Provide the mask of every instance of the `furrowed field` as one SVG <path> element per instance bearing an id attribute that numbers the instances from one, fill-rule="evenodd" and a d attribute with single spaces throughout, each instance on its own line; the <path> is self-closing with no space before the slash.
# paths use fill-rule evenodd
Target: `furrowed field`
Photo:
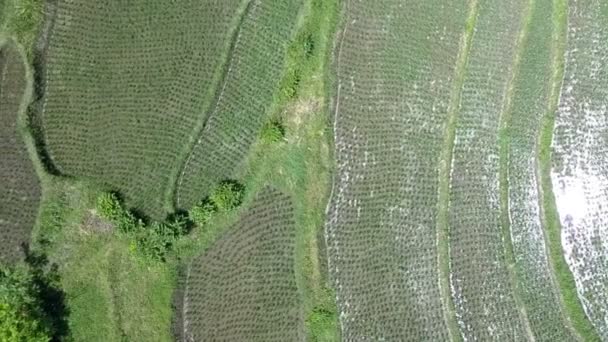
<path id="1" fill-rule="evenodd" d="M 245 1 L 203 1 L 153 2 L 144 1 L 124 3 L 76 0 L 58 2 L 46 57 L 46 82 L 41 116 L 46 143 L 54 166 L 62 173 L 101 181 L 122 192 L 130 205 L 155 218 L 165 218 L 162 214 L 171 210 L 171 199 L 180 162 L 202 124 L 215 93 L 215 85 L 222 79 L 224 61 L 227 57 L 233 36 L 245 9 Z"/>
<path id="2" fill-rule="evenodd" d="M 0 149 L 1 153 L 0 174 L 0 263 L 10 263 L 15 262 L 24 256 L 24 249 L 29 244 L 30 236 L 36 217 L 41 193 L 39 182 L 22 136 L 24 126 L 20 114 L 25 108 L 22 104 L 31 88 L 28 87 L 25 60 L 13 41 L 3 42 L 0 36 Z"/>
<path id="3" fill-rule="evenodd" d="M 282 73 L 287 45 L 293 33 L 302 0 L 266 1 L 253 0 L 250 3 L 236 38 L 225 76 L 207 122 L 187 158 L 178 180 L 176 204 L 181 208 L 189 208 L 213 187 L 215 183 L 227 177 L 233 177 L 244 164 L 244 160 L 264 123 L 276 92 L 279 88 L 280 77 Z"/>
<path id="4" fill-rule="evenodd" d="M 450 280 L 460 328 L 465 339 L 486 340 L 493 338 L 501 340 L 524 340 L 526 335 L 526 319 L 517 308 L 514 290 L 504 252 L 503 235 L 500 218 L 499 177 L 499 147 L 497 139 L 500 119 L 507 101 L 508 89 L 518 48 L 518 38 L 528 3 L 524 1 L 515 0 L 501 2 L 481 1 L 477 4 L 475 25 L 457 112 L 455 139 L 450 177 L 449 216 Z"/>
<path id="5" fill-rule="evenodd" d="M 502 201 L 507 204 L 513 255 L 522 299 L 526 306 L 526 310 L 531 330 L 537 339 L 545 341 L 565 341 L 574 339 L 572 328 L 561 306 L 557 285 L 548 256 L 544 230 L 546 223 L 542 218 L 537 171 L 539 147 L 539 134 L 542 127 L 543 118 L 555 99 L 555 84 L 559 82 L 558 65 L 563 48 L 558 37 L 563 34 L 561 22 L 555 22 L 555 15 L 560 7 L 551 0 L 534 1 L 524 28 L 524 36 L 520 43 L 520 55 L 511 85 L 512 93 L 510 104 L 505 108 L 502 121 L 501 144 L 501 196 L 507 195 Z M 553 21 L 547 20 L 547 13 L 554 13 Z"/>
<path id="6" fill-rule="evenodd" d="M 346 341 L 377 340 L 447 340 L 450 336 L 448 326 L 450 322 L 445 313 L 449 301 L 447 287 L 439 279 L 436 220 L 439 164 L 454 72 L 467 12 L 466 2 L 425 1 L 421 2 L 386 1 L 379 2 L 349 1 L 343 4 L 342 30 L 336 43 L 335 62 L 337 88 L 334 110 L 336 172 L 327 225 L 328 256 L 341 314 L 342 333 Z"/>
<path id="7" fill-rule="evenodd" d="M 552 128 L 550 117 L 557 99 L 565 37 L 565 2 L 548 0 L 515 0 L 499 2 L 481 1 L 445 4 L 372 3 L 355 1 L 344 2 L 340 35 L 337 39 L 335 57 L 335 155 L 337 167 L 327 221 L 328 258 L 337 293 L 343 335 L 348 340 L 462 340 L 539 340 L 548 341 L 597 340 L 576 298 L 571 298 L 567 271 L 561 267 L 561 246 L 555 246 L 555 224 L 552 220 L 551 191 L 541 173 L 548 156 L 546 142 Z"/>
<path id="8" fill-rule="evenodd" d="M 267 187 L 261 192 L 235 225 L 227 229 L 226 234 L 216 241 L 213 246 L 189 265 L 183 299 L 183 338 L 187 341 L 293 341 L 302 340 L 304 331 L 294 269 L 295 224 L 294 209 L 290 198 L 276 190 Z"/>
<path id="9" fill-rule="evenodd" d="M 602 340 L 608 340 L 608 262 L 608 183 L 608 17 L 608 4 L 600 1 L 581 0 L 570 2 L 568 16 L 568 40 L 566 54 L 565 74 L 560 97 L 553 142 L 554 160 L 552 172 L 553 189 L 562 229 L 561 242 L 569 268 L 573 273 L 578 293 L 586 313 L 598 332 Z"/>

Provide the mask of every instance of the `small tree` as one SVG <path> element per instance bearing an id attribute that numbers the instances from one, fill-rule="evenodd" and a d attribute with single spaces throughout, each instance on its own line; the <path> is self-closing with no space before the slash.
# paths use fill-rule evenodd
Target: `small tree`
<path id="1" fill-rule="evenodd" d="M 136 218 L 131 211 L 125 209 L 123 204 L 115 193 L 105 192 L 98 197 L 96 206 L 98 211 L 101 216 L 109 220 L 116 225 L 119 230 L 123 232 L 133 232 L 144 226 L 144 224 L 141 219 Z"/>
<path id="2" fill-rule="evenodd" d="M 50 329 L 42 318 L 44 317 L 40 304 L 37 298 L 38 290 L 34 284 L 31 274 L 21 269 L 15 270 L 2 268 L 0 271 L 0 341 L 15 342 L 29 341 L 38 342 L 45 342 L 50 341 Z"/>
<path id="3" fill-rule="evenodd" d="M 207 198 L 199 203 L 190 210 L 189 213 L 190 218 L 197 226 L 202 227 L 206 225 L 212 217 L 215 212 L 217 212 L 217 207 Z"/>
<path id="4" fill-rule="evenodd" d="M 210 201 L 214 204 L 217 209 L 221 211 L 228 211 L 233 209 L 237 207 L 242 203 L 244 196 L 244 186 L 236 181 L 228 180 L 220 183 L 217 188 L 216 187 L 209 197 Z"/>
<path id="5" fill-rule="evenodd" d="M 277 119 L 274 119 L 265 124 L 261 132 L 261 138 L 264 142 L 271 143 L 275 143 L 280 141 L 284 139 L 285 135 L 285 128 L 281 121 Z"/>
<path id="6" fill-rule="evenodd" d="M 105 218 L 111 221 L 115 221 L 120 219 L 124 215 L 124 211 L 121 203 L 116 194 L 109 192 L 105 192 L 98 196 L 97 200 L 96 207 L 100 215 Z"/>

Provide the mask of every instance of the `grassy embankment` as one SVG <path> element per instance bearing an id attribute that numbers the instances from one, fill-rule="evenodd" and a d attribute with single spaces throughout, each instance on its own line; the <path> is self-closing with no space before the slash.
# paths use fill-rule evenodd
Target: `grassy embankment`
<path id="1" fill-rule="evenodd" d="M 329 288 L 325 262 L 323 233 L 325 209 L 330 187 L 332 135 L 328 117 L 333 81 L 329 69 L 339 8 L 337 1 L 312 0 L 308 2 L 297 34 L 289 49 L 287 63 L 280 91 L 276 98 L 269 121 L 280 122 L 287 132 L 282 142 L 268 143 L 263 137 L 254 148 L 243 176 L 247 188 L 254 192 L 269 183 L 291 195 L 296 209 L 297 240 L 296 245 L 296 276 L 303 303 L 310 341 L 339 341 L 337 310 L 333 291 Z"/>

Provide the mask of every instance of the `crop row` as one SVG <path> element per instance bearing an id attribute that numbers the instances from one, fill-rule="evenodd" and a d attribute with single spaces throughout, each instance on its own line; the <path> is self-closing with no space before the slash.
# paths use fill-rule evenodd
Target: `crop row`
<path id="1" fill-rule="evenodd" d="M 553 61 L 560 58 L 562 52 L 557 48 L 555 37 L 562 34 L 552 20 L 547 20 L 547 14 L 555 12 L 554 0 L 537 0 L 533 4 L 529 21 L 524 29 L 527 34 L 520 48 L 522 52 L 514 81 L 510 107 L 505 114 L 505 124 L 508 129 L 508 140 L 504 142 L 505 151 L 503 163 L 508 164 L 505 169 L 508 187 L 508 208 L 511 239 L 517 275 L 522 299 L 525 304 L 531 330 L 539 341 L 565 341 L 574 339 L 560 305 L 558 284 L 552 278 L 552 267 L 549 261 L 541 214 L 541 203 L 538 187 L 539 181 L 536 174 L 539 149 L 539 137 L 544 115 L 549 109 L 557 65 Z"/>
<path id="2" fill-rule="evenodd" d="M 452 164 L 449 206 L 449 233 L 451 285 L 461 331 L 465 339 L 478 340 L 525 340 L 525 326 L 516 304 L 513 287 L 507 265 L 500 212 L 499 179 L 499 146 L 498 141 L 499 123 L 507 100 L 508 90 L 518 46 L 518 37 L 524 20 L 527 0 L 500 1 L 482 1 L 478 2 L 478 12 L 460 96 Z"/>
<path id="3" fill-rule="evenodd" d="M 239 30 L 227 68 L 227 72 L 217 95 L 217 100 L 206 124 L 188 157 L 179 177 L 176 200 L 178 207 L 189 208 L 218 182 L 225 178 L 234 177 L 249 151 L 251 145 L 257 137 L 265 121 L 274 96 L 277 92 L 285 58 L 286 49 L 294 31 L 302 0 L 271 1 L 265 0 L 252 0 Z"/>
<path id="4" fill-rule="evenodd" d="M 23 257 L 24 247 L 29 243 L 30 235 L 36 219 L 40 196 L 40 184 L 19 129 L 19 113 L 21 109 L 21 104 L 27 88 L 26 67 L 23 59 L 13 42 L 9 42 L 0 47 L 0 154 L 2 158 L 0 164 L 0 262 L 14 262 Z"/>
<path id="5" fill-rule="evenodd" d="M 344 3 L 342 30 L 337 42 L 334 62 L 337 76 L 334 125 L 337 168 L 326 226 L 330 269 L 336 290 L 344 341 L 448 340 L 449 336 L 439 282 L 436 222 L 439 164 L 454 72 L 463 25 L 467 12 L 466 1 L 391 1 L 348 1 Z"/>
<path id="6" fill-rule="evenodd" d="M 44 103 L 42 116 L 46 143 L 56 168 L 65 174 L 96 179 L 108 184 L 125 195 L 129 206 L 134 207 L 155 218 L 160 219 L 174 187 L 179 161 L 205 119 L 205 113 L 212 101 L 215 87 L 222 75 L 222 65 L 228 54 L 232 33 L 239 22 L 245 3 L 240 0 L 214 1 L 181 0 L 153 2 L 140 0 L 126 2 L 70 0 L 59 3 L 46 57 L 47 66 Z"/>
<path id="7" fill-rule="evenodd" d="M 602 1 L 580 0 L 569 2 L 568 21 L 568 40 L 564 78 L 554 132 L 552 182 L 562 228 L 561 238 L 566 260 L 573 274 L 580 299 L 588 316 L 603 339 L 608 341 L 608 264 L 608 160 L 608 4 Z"/>
<path id="8" fill-rule="evenodd" d="M 197 341 L 292 341 L 302 340 L 302 323 L 300 317 L 300 304 L 294 269 L 295 228 L 294 211 L 291 199 L 286 195 L 274 189 L 265 188 L 238 221 L 201 256 L 194 259 L 189 267 L 184 294 L 183 336 L 188 340 Z"/>

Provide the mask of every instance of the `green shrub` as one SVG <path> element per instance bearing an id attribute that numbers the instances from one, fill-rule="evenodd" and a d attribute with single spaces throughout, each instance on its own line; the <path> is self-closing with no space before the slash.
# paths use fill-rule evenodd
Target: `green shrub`
<path id="1" fill-rule="evenodd" d="M 275 119 L 267 123 L 263 128 L 261 132 L 261 137 L 262 141 L 269 143 L 275 143 L 280 141 L 284 139 L 285 135 L 285 128 L 280 120 Z"/>
<path id="2" fill-rule="evenodd" d="M 302 46 L 305 58 L 309 58 L 313 55 L 315 47 L 315 42 L 312 33 L 308 32 L 309 33 L 306 33 L 303 39 Z"/>
<path id="3" fill-rule="evenodd" d="M 0 271 L 0 341 L 15 342 L 29 341 L 38 342 L 45 342 L 51 340 L 51 327 L 45 324 L 44 315 L 37 296 L 39 290 L 35 285 L 32 275 L 26 271 L 18 269 L 14 270 L 2 268 Z"/>
<path id="4" fill-rule="evenodd" d="M 206 225 L 212 217 L 215 212 L 217 212 L 217 208 L 208 198 L 205 199 L 195 206 L 189 211 L 189 217 L 197 226 L 202 227 Z"/>
<path id="5" fill-rule="evenodd" d="M 229 180 L 220 183 L 214 190 L 209 197 L 209 199 L 214 206 L 220 211 L 228 211 L 233 209 L 239 206 L 242 202 L 244 195 L 244 186 L 235 181 Z"/>
<path id="6" fill-rule="evenodd" d="M 187 215 L 180 213 L 171 214 L 166 221 L 161 223 L 157 222 L 146 224 L 123 206 L 117 195 L 112 193 L 102 193 L 97 200 L 97 209 L 100 215 L 115 224 L 120 232 L 127 234 L 133 239 L 130 248 L 141 253 L 145 256 L 152 259 L 162 261 L 166 259 L 166 255 L 171 251 L 176 241 L 184 235 L 188 233 L 191 222 Z"/>
<path id="7" fill-rule="evenodd" d="M 96 208 L 99 214 L 103 217 L 111 221 L 114 221 L 120 219 L 120 217 L 124 215 L 124 210 L 121 203 L 116 194 L 108 192 L 100 194 L 97 199 Z"/>
<path id="8" fill-rule="evenodd" d="M 172 229 L 164 223 L 153 222 L 153 224 L 140 230 L 136 236 L 136 244 L 139 251 L 146 256 L 152 259 L 164 261 L 168 252 L 171 250 L 174 243 L 177 238 Z"/>
<path id="9" fill-rule="evenodd" d="M 29 55 L 35 41 L 37 32 L 38 26 L 42 21 L 44 4 L 42 0 L 18 0 L 16 1 L 12 1 L 13 8 L 6 8 L 8 11 L 7 30 L 17 38 L 18 42 L 22 44 L 28 52 Z M 4 10 L 2 7 L 0 10 Z"/>
<path id="10" fill-rule="evenodd" d="M 105 192 L 100 195 L 97 200 L 96 207 L 99 214 L 113 223 L 122 232 L 126 233 L 136 231 L 145 225 L 142 220 L 135 217 L 132 212 L 125 209 L 123 204 L 115 193 Z"/>
<path id="11" fill-rule="evenodd" d="M 290 100 L 296 97 L 298 88 L 301 81 L 301 72 L 299 68 L 295 67 L 289 67 L 282 81 L 281 90 L 281 95 L 284 100 Z"/>

